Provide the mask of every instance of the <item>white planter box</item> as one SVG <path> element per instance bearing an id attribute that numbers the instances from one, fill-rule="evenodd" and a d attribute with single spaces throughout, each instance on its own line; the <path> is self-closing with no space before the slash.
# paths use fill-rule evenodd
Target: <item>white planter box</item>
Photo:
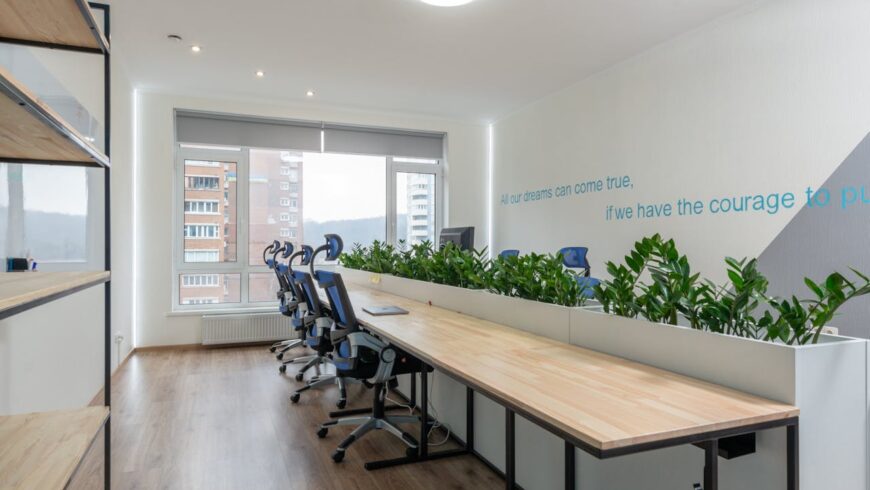
<path id="1" fill-rule="evenodd" d="M 630 319 L 583 309 L 573 309 L 571 316 L 571 343 L 577 345 L 640 362 L 794 405 L 800 407 L 800 465 L 801 487 L 808 489 L 868 489 L 868 344 L 867 340 L 825 336 L 817 345 L 793 346 L 693 330 L 689 328 L 651 323 L 644 320 Z M 758 434 L 758 453 L 730 461 L 720 461 L 721 488 L 769 489 L 785 488 L 785 443 L 784 430 L 775 429 Z M 615 487 L 664 488 L 671 484 L 684 484 L 685 478 L 670 480 L 666 477 L 652 485 L 648 475 L 638 474 L 630 469 L 660 464 L 660 455 L 651 453 L 632 456 L 630 461 L 620 463 L 619 458 L 598 465 L 582 455 L 581 488 L 604 488 L 606 482 Z M 680 456 L 672 457 L 675 473 L 690 477 L 698 472 L 698 465 L 681 463 Z"/>
<path id="2" fill-rule="evenodd" d="M 347 281 L 389 293 L 494 322 L 563 342 L 569 342 L 571 308 L 506 296 L 481 290 L 474 290 L 397 277 L 385 274 L 375 274 L 343 268 L 337 269 Z"/>

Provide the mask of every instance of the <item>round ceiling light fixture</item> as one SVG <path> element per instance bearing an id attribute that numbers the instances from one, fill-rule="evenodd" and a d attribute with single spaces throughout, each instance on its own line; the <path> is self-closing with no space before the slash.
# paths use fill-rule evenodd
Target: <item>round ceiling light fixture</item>
<path id="1" fill-rule="evenodd" d="M 265 75 L 264 71 L 260 70 L 257 70 L 255 73 L 255 75 L 259 78 L 263 78 Z"/>
<path id="2" fill-rule="evenodd" d="M 469 3 L 474 0 L 420 0 L 425 3 L 430 5 L 442 7 L 450 7 L 461 6 Z"/>
<path id="3" fill-rule="evenodd" d="M 306 96 L 309 97 L 313 97 L 315 94 L 316 93 L 312 90 L 308 90 L 306 93 Z"/>
<path id="4" fill-rule="evenodd" d="M 199 53 L 201 50 L 201 46 L 197 45 L 192 45 L 191 47 L 191 51 L 194 53 Z"/>

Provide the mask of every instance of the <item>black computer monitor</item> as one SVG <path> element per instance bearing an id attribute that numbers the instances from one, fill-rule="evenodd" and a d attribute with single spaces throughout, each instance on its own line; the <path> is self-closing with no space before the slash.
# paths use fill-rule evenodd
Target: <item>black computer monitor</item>
<path id="1" fill-rule="evenodd" d="M 474 246 L 474 227 L 458 227 L 456 228 L 450 228 L 442 229 L 439 238 L 439 246 L 443 247 L 447 242 L 451 242 L 461 249 L 466 250 L 472 250 Z"/>

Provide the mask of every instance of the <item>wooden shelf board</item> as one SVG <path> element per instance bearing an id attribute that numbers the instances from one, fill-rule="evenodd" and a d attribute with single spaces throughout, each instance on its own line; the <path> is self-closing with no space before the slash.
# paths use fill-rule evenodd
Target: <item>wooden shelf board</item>
<path id="1" fill-rule="evenodd" d="M 108 52 L 109 44 L 99 27 L 86 0 L 0 0 L 0 37 L 2 41 L 62 49 L 67 49 L 99 53 Z"/>
<path id="2" fill-rule="evenodd" d="M 13 162 L 65 164 L 71 165 L 108 167 L 110 159 L 65 121 L 52 109 L 41 101 L 22 84 L 16 80 L 4 69 L 0 66 L 0 137 L 0 161 Z"/>
<path id="3" fill-rule="evenodd" d="M 28 489 L 50 490 L 64 488 L 72 476 L 109 416 L 109 408 L 101 406 L 77 409 L 4 416 L 0 416 L 0 488 L 21 490 Z"/>
<path id="4" fill-rule="evenodd" d="M 108 281 L 110 277 L 109 271 L 85 271 L 83 272 L 20 272 L 0 273 L 0 318 L 8 316 L 45 302 L 62 297 L 73 292 Z"/>

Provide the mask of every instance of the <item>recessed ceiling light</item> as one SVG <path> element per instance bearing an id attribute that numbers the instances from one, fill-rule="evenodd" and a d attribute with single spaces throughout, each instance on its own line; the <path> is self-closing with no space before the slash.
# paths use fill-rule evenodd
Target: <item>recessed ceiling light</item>
<path id="1" fill-rule="evenodd" d="M 264 77 L 265 74 L 264 71 L 260 70 L 258 70 L 255 72 L 256 76 L 261 78 Z"/>
<path id="2" fill-rule="evenodd" d="M 313 97 L 315 94 L 316 93 L 312 90 L 308 90 L 306 93 L 306 96 L 309 97 Z"/>
<path id="3" fill-rule="evenodd" d="M 192 45 L 191 47 L 191 51 L 194 53 L 199 53 L 201 50 L 201 46 L 197 45 Z"/>
<path id="4" fill-rule="evenodd" d="M 444 7 L 451 7 L 464 5 L 469 3 L 473 0 L 422 0 L 424 3 L 435 6 Z"/>

